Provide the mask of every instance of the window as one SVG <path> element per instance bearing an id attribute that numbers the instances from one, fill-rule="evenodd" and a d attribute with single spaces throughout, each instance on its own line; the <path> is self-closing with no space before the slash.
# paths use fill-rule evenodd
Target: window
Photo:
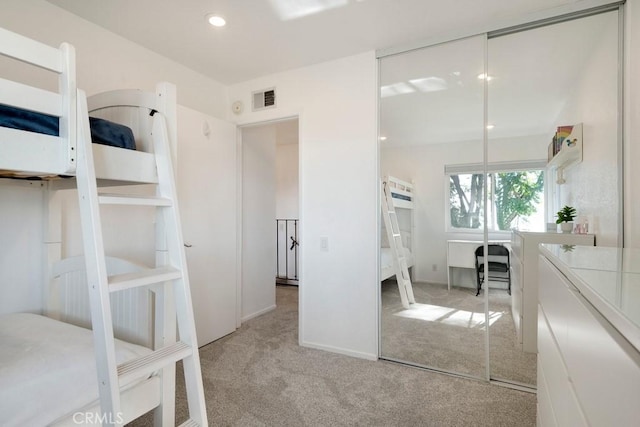
<path id="1" fill-rule="evenodd" d="M 544 170 L 539 166 L 535 168 L 503 169 L 506 165 L 493 165 L 487 175 L 487 198 L 488 202 L 487 213 L 489 231 L 508 231 L 515 229 L 533 231 L 541 231 L 545 230 L 544 187 Z M 449 231 L 463 231 L 482 230 L 484 226 L 484 183 L 485 175 L 477 170 L 477 165 L 447 167 L 448 183 L 448 196 L 447 211 Z M 465 173 L 464 169 L 474 169 Z"/>

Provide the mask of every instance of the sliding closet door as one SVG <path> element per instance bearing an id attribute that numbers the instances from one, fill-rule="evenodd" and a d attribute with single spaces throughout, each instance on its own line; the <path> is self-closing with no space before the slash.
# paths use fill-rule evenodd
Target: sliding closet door
<path id="1" fill-rule="evenodd" d="M 618 48 L 618 10 L 491 38 L 488 42 L 488 113 L 490 126 L 488 144 L 489 221 L 490 237 L 509 240 L 512 228 L 522 231 L 516 239 L 511 258 L 511 291 L 507 282 L 494 281 L 489 287 L 490 349 L 491 378 L 523 385 L 536 385 L 537 303 L 537 246 L 539 242 L 567 243 L 566 250 L 570 252 L 578 237 L 545 233 L 548 222 L 556 233 L 556 212 L 566 204 L 576 208 L 575 233 L 596 233 L 598 245 L 616 246 L 619 241 L 621 195 L 619 189 L 619 103 L 618 68 L 621 63 Z M 563 146 L 563 157 L 570 149 L 576 153 L 571 163 L 564 163 L 560 157 L 547 166 L 555 139 L 557 148 Z"/>
<path id="2" fill-rule="evenodd" d="M 414 209 L 398 209 L 397 214 L 404 246 L 412 252 L 411 276 L 415 303 L 406 308 L 402 305 L 395 276 L 381 282 L 381 354 L 383 358 L 486 379 L 486 322 L 484 297 L 476 295 L 476 278 L 474 266 L 474 250 L 483 243 L 483 219 L 482 202 L 484 195 L 483 151 L 484 126 L 484 80 L 479 78 L 485 71 L 485 36 L 477 36 L 380 58 L 380 147 L 381 177 L 391 175 L 414 184 Z M 383 228 L 381 254 L 389 245 Z"/>

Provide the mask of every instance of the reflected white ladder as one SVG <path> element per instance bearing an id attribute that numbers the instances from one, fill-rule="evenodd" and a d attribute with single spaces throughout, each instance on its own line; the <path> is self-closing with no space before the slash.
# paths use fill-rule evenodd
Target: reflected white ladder
<path id="1" fill-rule="evenodd" d="M 156 197 L 98 193 L 88 119 L 78 120 L 79 133 L 78 146 L 77 184 L 89 289 L 101 411 L 101 416 L 113 425 L 122 425 L 121 385 L 132 379 L 147 377 L 161 370 L 162 403 L 156 410 L 156 414 L 162 414 L 162 426 L 174 426 L 175 384 L 175 362 L 183 361 L 189 412 L 189 418 L 182 426 L 208 426 L 192 305 L 170 153 L 169 138 L 165 117 L 156 111 L 153 118 L 153 142 L 158 178 Z M 157 267 L 140 273 L 111 276 L 107 274 L 99 204 L 109 204 L 156 207 L 158 228 L 156 250 L 164 255 L 157 255 Z M 117 365 L 111 311 L 110 293 L 136 287 L 147 287 L 156 292 L 156 312 L 163 314 L 160 336 L 155 345 L 156 349 L 148 355 Z M 78 90 L 78 118 L 88 118 L 86 96 Z M 175 335 L 176 317 L 180 340 L 176 342 Z M 175 300 L 175 312 L 170 301 L 172 293 Z"/>
<path id="2" fill-rule="evenodd" d="M 410 304 L 415 303 L 411 280 L 408 268 L 408 264 L 400 230 L 397 214 L 393 203 L 392 192 L 387 182 L 383 182 L 382 214 L 387 234 L 393 261 L 393 265 L 402 304 L 404 308 L 410 308 Z"/>

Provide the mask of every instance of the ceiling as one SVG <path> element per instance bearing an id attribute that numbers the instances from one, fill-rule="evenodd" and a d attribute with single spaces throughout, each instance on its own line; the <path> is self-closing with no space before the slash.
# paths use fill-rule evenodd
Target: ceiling
<path id="1" fill-rule="evenodd" d="M 601 51 L 617 52 L 617 13 L 611 12 L 489 39 L 487 50 L 487 69 L 491 80 L 487 83 L 488 123 L 495 126 L 487 131 L 490 139 L 538 136 L 550 140 L 560 117 L 569 99 L 575 95 L 578 85 L 601 86 L 604 81 L 616 82 L 617 64 L 613 62 L 600 63 Z M 478 76 L 484 73 L 484 37 L 477 36 L 383 58 L 380 67 L 381 101 L 380 135 L 386 137 L 385 146 L 408 146 L 463 141 L 481 141 L 484 136 L 484 81 Z"/>
<path id="2" fill-rule="evenodd" d="M 355 0 L 62 0 L 49 0 L 49 2 L 197 71 L 223 84 L 232 84 L 275 73 L 382 48 L 392 47 L 423 40 L 439 35 L 481 26 L 504 19 L 579 1 L 575 0 Z M 222 28 L 211 27 L 204 18 L 212 12 L 226 17 L 227 25 Z"/>
<path id="3" fill-rule="evenodd" d="M 261 0 L 49 0 L 49 2 L 203 74 L 221 83 L 229 85 L 284 71 L 374 50 L 412 45 L 449 34 L 463 33 L 550 8 L 580 2 L 575 0 Z M 483 112 L 483 82 L 476 77 L 484 68 L 481 40 L 471 38 L 451 44 L 431 47 L 426 55 L 420 50 L 384 58 L 381 63 L 381 135 L 387 136 L 387 145 L 417 145 L 455 141 L 481 140 L 484 131 Z M 496 125 L 488 137 L 503 138 L 526 135 L 551 135 L 559 112 L 600 34 L 604 26 L 581 25 L 574 21 L 489 40 L 489 72 L 494 78 L 489 84 L 489 122 Z M 206 16 L 213 13 L 224 16 L 228 25 L 216 29 L 206 22 Z M 396 83 L 416 90 L 394 95 Z"/>

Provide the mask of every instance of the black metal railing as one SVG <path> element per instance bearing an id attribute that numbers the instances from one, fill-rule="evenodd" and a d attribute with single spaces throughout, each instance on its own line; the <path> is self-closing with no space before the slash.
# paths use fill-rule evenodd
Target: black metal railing
<path id="1" fill-rule="evenodd" d="M 276 261 L 276 284 L 281 284 L 298 285 L 298 223 L 299 219 L 276 219 L 277 258 Z"/>

